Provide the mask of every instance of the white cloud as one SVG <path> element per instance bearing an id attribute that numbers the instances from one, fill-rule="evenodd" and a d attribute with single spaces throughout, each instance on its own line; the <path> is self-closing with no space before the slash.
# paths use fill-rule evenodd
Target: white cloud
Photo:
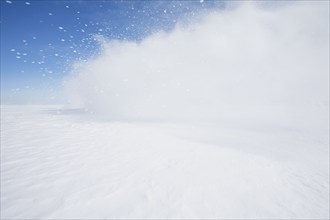
<path id="1" fill-rule="evenodd" d="M 113 118 L 158 119 L 201 119 L 216 120 L 220 119 L 251 120 L 261 118 L 275 122 L 281 120 L 288 121 L 303 117 L 312 117 L 313 111 L 309 108 L 318 105 L 327 110 L 329 101 L 329 21 L 329 2 L 296 2 L 277 7 L 259 6 L 249 3 L 230 9 L 208 14 L 202 20 L 186 25 L 179 25 L 170 33 L 160 32 L 149 36 L 140 43 L 122 41 L 106 40 L 98 36 L 102 43 L 102 50 L 100 55 L 85 62 L 74 63 L 72 74 L 66 84 L 71 103 L 79 104 L 97 113 L 106 114 Z"/>

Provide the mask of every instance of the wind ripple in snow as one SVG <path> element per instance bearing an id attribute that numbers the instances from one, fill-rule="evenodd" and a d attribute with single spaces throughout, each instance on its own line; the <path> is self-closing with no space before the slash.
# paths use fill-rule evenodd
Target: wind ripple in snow
<path id="1" fill-rule="evenodd" d="M 224 136 L 238 139 L 245 135 L 244 140 L 246 146 L 239 142 L 234 143 L 235 147 L 229 146 L 218 138 L 212 143 L 207 143 L 194 139 L 193 127 L 189 125 L 169 125 L 157 123 L 130 123 L 80 120 L 79 116 L 63 114 L 50 114 L 48 110 L 52 108 L 57 113 L 56 107 L 26 106 L 2 106 L 1 137 L 1 218 L 7 219 L 14 218 L 90 219 L 95 218 L 282 218 L 329 218 L 329 161 L 327 143 L 314 141 L 315 148 L 307 148 L 306 139 L 300 139 L 298 134 L 283 132 L 253 135 L 247 131 L 236 129 L 220 129 Z M 285 157 L 273 157 L 258 150 L 256 146 L 266 143 L 267 139 L 287 143 L 287 151 L 278 153 Z M 295 144 L 302 147 L 298 150 L 287 140 L 295 140 Z M 295 158 L 308 158 L 306 154 L 311 155 L 307 162 Z M 196 133 L 202 138 L 203 126 Z M 209 134 L 210 128 L 205 128 L 205 133 Z M 203 135 L 206 140 L 211 137 Z M 258 139 L 263 136 L 263 140 Z"/>

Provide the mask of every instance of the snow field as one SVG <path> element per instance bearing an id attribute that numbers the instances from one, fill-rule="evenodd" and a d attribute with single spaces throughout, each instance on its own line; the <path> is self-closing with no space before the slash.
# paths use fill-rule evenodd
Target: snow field
<path id="1" fill-rule="evenodd" d="M 165 123 L 122 122 L 86 119 L 83 114 L 72 114 L 53 106 L 1 106 L 1 218 L 6 219 L 16 218 L 24 219 L 47 218 L 51 219 L 134 218 L 263 218 L 271 219 L 286 218 L 329 219 L 329 158 L 328 137 L 324 132 L 317 136 L 297 130 L 253 129 L 238 127 L 219 126 Z"/>

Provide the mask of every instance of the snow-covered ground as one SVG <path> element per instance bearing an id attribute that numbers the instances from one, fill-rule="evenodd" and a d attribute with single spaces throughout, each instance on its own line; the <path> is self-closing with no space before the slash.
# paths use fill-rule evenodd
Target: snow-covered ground
<path id="1" fill-rule="evenodd" d="M 129 121 L 113 121 L 88 117 L 80 110 L 64 110 L 59 106 L 1 106 L 1 219 L 24 219 L 49 218 L 53 219 L 130 218 L 260 218 L 273 219 L 286 218 L 329 219 L 329 131 L 327 127 L 316 129 L 307 129 L 259 124 L 221 123 L 184 123 Z"/>

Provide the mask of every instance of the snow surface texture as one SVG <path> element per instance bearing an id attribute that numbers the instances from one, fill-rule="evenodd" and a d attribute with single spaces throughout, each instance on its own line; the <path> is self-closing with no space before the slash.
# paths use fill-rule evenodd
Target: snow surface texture
<path id="1" fill-rule="evenodd" d="M 97 36 L 103 46 L 98 57 L 74 65 L 72 75 L 65 80 L 72 106 L 83 107 L 79 109 L 49 106 L 1 106 L 1 218 L 50 218 L 54 219 L 113 218 L 251 218 L 276 219 L 280 218 L 329 219 L 329 19 L 329 2 L 296 2 L 273 8 L 255 6 L 248 4 L 208 15 L 194 23 L 178 25 L 172 32 L 155 34 L 138 43 L 113 41 Z"/>
<path id="2" fill-rule="evenodd" d="M 230 124 L 184 124 L 106 121 L 88 117 L 77 110 L 64 110 L 49 106 L 2 106 L 1 135 L 1 219 L 27 219 L 46 218 L 57 219 L 146 218 L 227 218 L 277 219 L 282 218 L 329 219 L 329 143 L 328 128 L 309 131 L 290 128 L 257 126 L 252 127 Z"/>

